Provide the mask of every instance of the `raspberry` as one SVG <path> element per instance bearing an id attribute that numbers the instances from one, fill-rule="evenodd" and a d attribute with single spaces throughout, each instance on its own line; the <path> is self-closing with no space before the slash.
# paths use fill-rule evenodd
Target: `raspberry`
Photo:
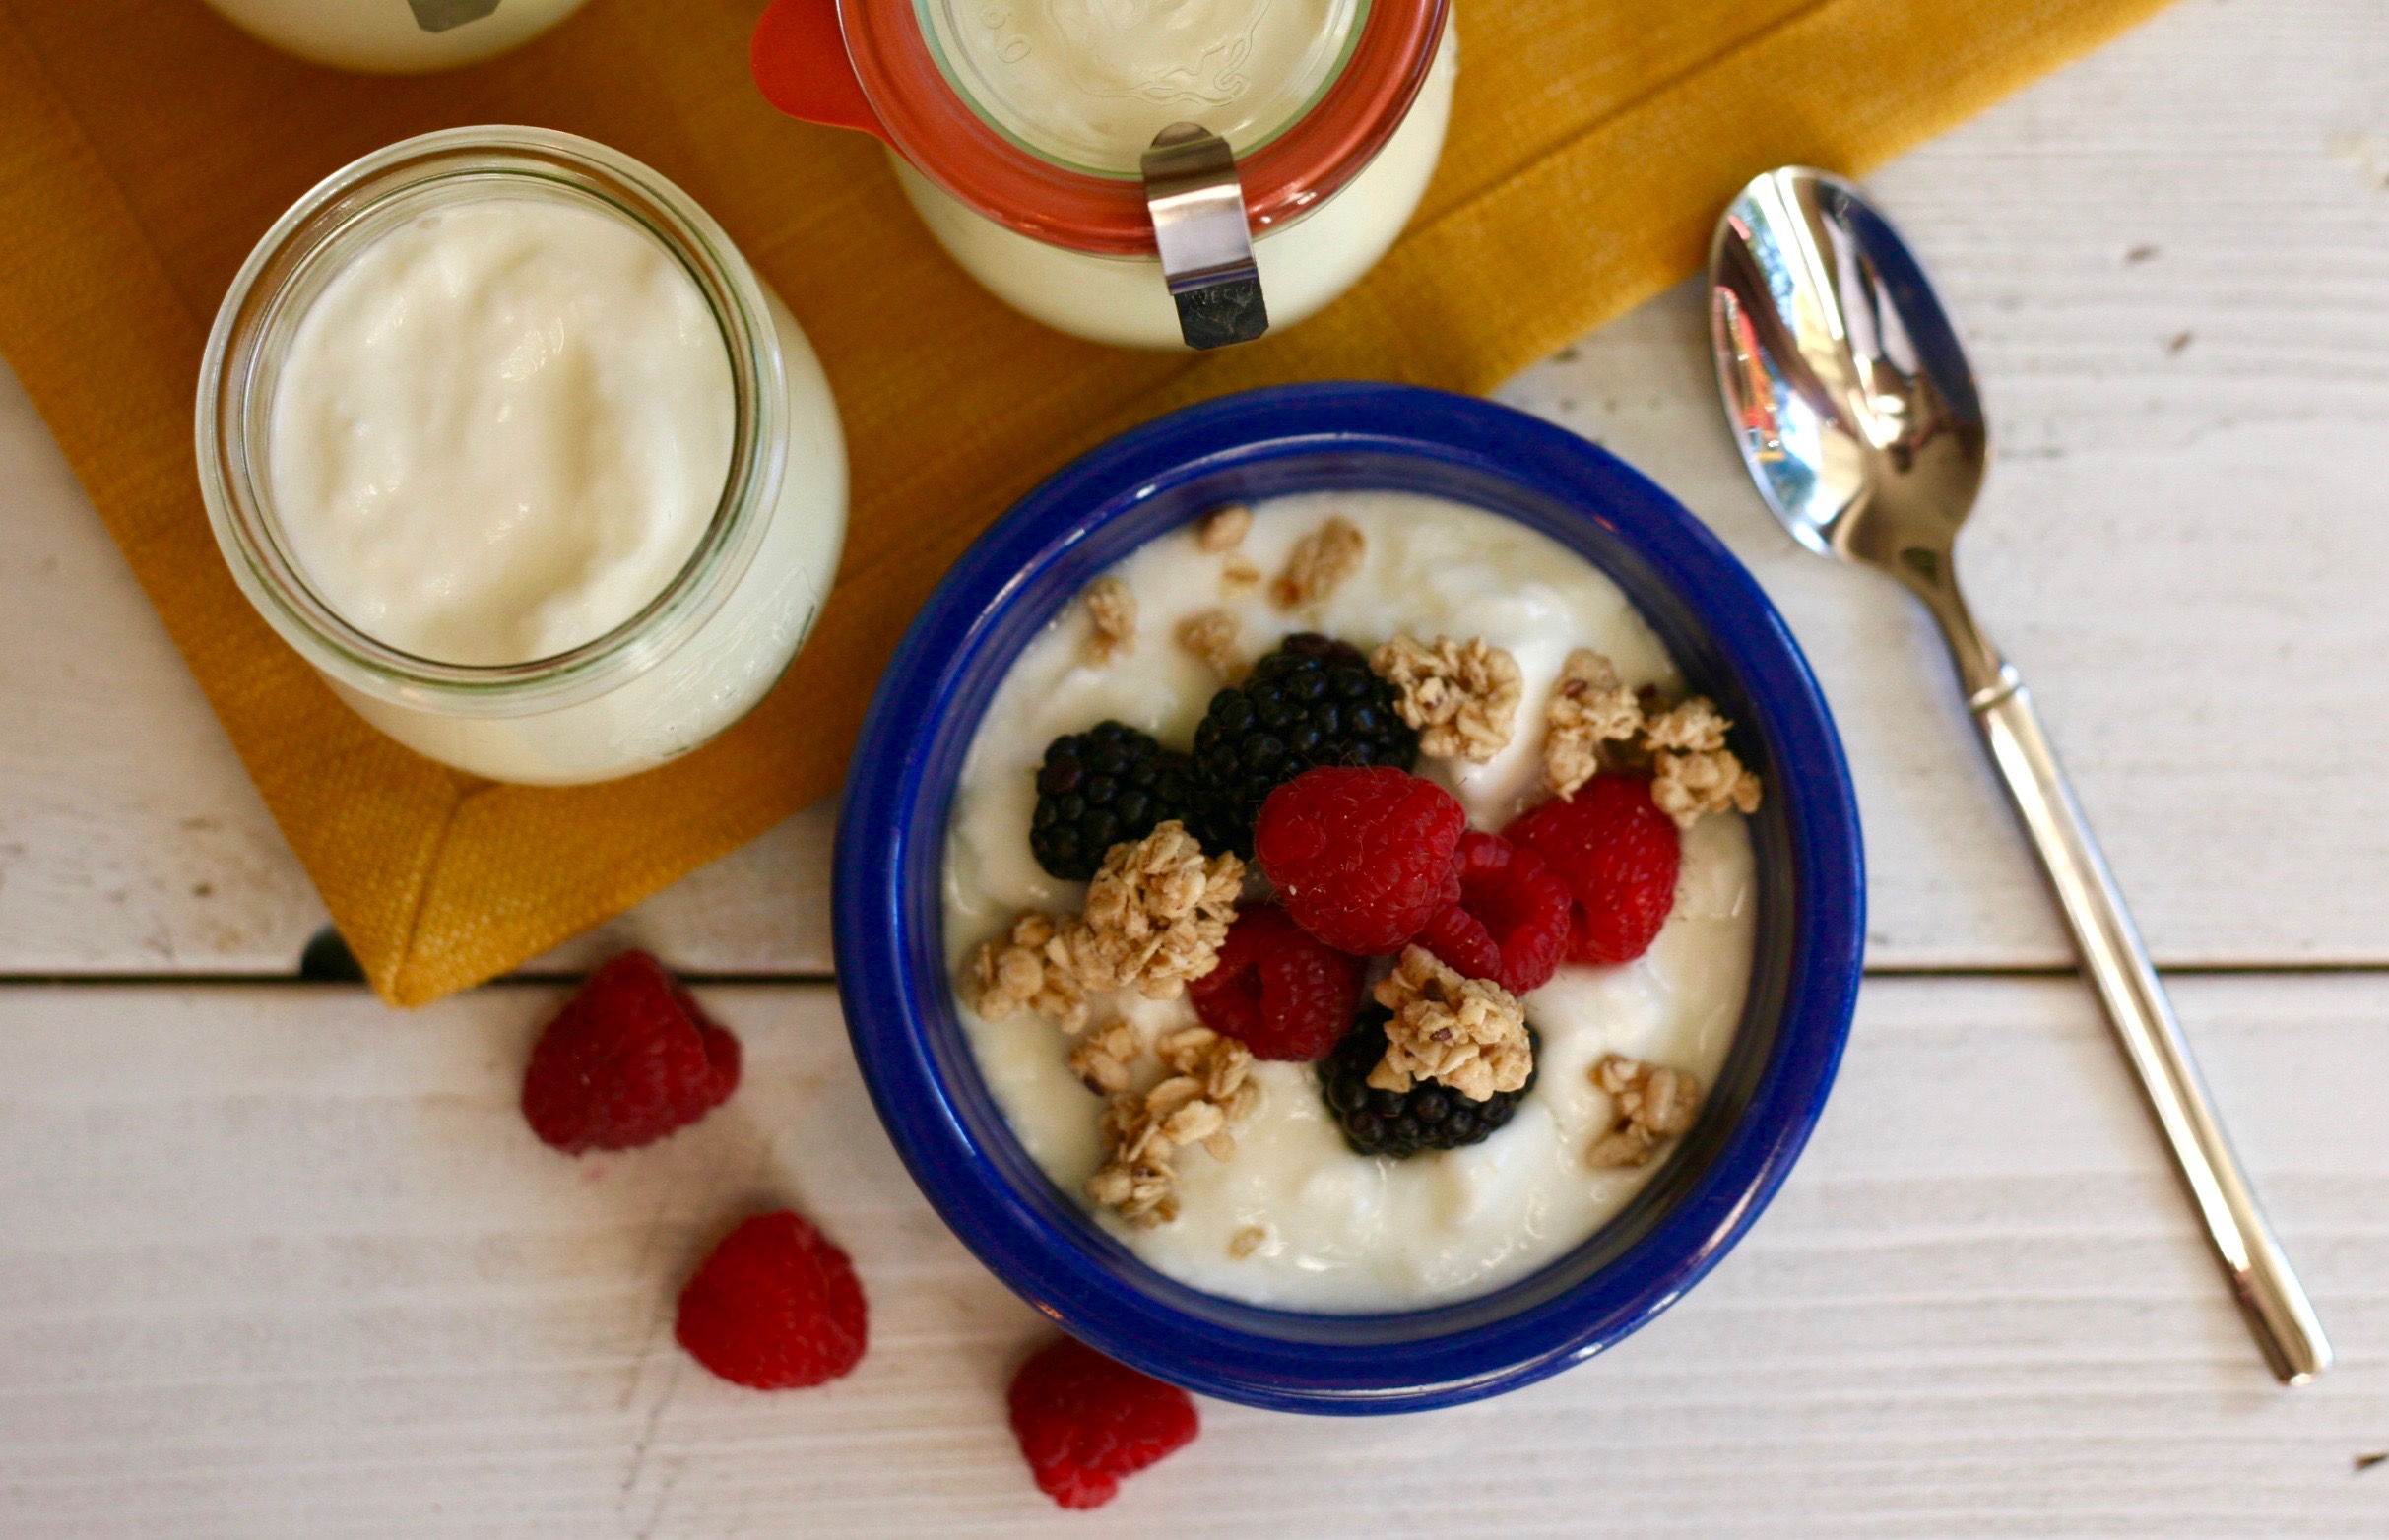
<path id="1" fill-rule="evenodd" d="M 692 996 L 649 953 L 632 950 L 600 967 L 543 1031 L 533 1050 L 524 1078 L 520 1105 L 533 1130 L 543 1141 L 566 1153 L 638 1148 L 696 1121 L 731 1096 L 740 1079 L 741 1054 L 738 1039 L 707 1017 Z"/>
<path id="2" fill-rule="evenodd" d="M 1616 965 L 1642 956 L 1655 938 L 1672 909 L 1680 860 L 1680 835 L 1672 820 L 1652 803 L 1647 781 L 1603 773 L 1589 781 L 1570 800 L 1546 802 L 1518 817 L 1504 833 L 1513 844 L 1535 851 L 1568 885 L 1577 902 L 1567 961 Z"/>
<path id="3" fill-rule="evenodd" d="M 1038 1486 L 1062 1508 L 1083 1509 L 1100 1507 L 1116 1496 L 1120 1478 L 1134 1474 L 1195 1439 L 1199 1422 L 1194 1400 L 1184 1391 L 1112 1360 L 1066 1336 L 1034 1354 L 1017 1370 L 1008 1391 L 1009 1420 Z"/>
<path id="4" fill-rule="evenodd" d="M 1471 830 L 1462 836 L 1455 859 L 1462 891 L 1459 901 L 1439 913 L 1417 938 L 1419 943 L 1465 976 L 1494 981 L 1514 995 L 1521 995 L 1549 981 L 1570 941 L 1574 905 L 1571 888 L 1534 851 L 1515 847 L 1502 837 Z"/>
<path id="5" fill-rule="evenodd" d="M 1289 915 L 1310 933 L 1337 950 L 1356 955 L 1382 955 L 1398 950 L 1460 893 L 1453 857 L 1465 826 L 1465 811 L 1451 794 L 1428 780 L 1388 767 L 1330 767 L 1310 770 L 1268 795 L 1254 834 L 1258 860 Z"/>
<path id="6" fill-rule="evenodd" d="M 675 1336 L 693 1357 L 722 1379 L 760 1390 L 813 1386 L 849 1374 L 865 1355 L 868 1333 L 866 1301 L 848 1257 L 798 1214 L 784 1210 L 748 1218 L 720 1243 L 692 1276 L 679 1297 Z"/>
<path id="7" fill-rule="evenodd" d="M 1243 1041 L 1258 1059 L 1308 1061 L 1322 1058 L 1350 1027 L 1360 995 L 1363 961 L 1331 949 L 1307 933 L 1280 907 L 1259 906 L 1246 908 L 1229 931 L 1213 971 L 1188 983 L 1189 998 L 1205 1026 Z"/>

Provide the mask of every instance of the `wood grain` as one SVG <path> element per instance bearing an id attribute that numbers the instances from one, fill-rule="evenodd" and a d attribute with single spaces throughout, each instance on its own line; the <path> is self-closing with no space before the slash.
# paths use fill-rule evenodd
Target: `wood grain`
<path id="1" fill-rule="evenodd" d="M 2389 1442 L 2389 1121 L 2377 1077 L 2348 1071 L 2376 1058 L 2389 981 L 2307 977 L 2190 981 L 2179 997 L 2255 1175 L 2340 1346 L 2341 1368 L 2307 1390 L 2277 1392 L 2241 1332 L 2085 995 L 2065 981 L 1870 983 L 1841 1081 L 1809 1153 L 1747 1242 L 1687 1299 L 1615 1352 L 1525 1392 L 1446 1414 L 1347 1423 L 1205 1404 L 1206 1434 L 1097 1516 L 1060 1515 L 1028 1487 L 1001 1421 L 1008 1366 L 1049 1329 L 962 1252 L 909 1185 L 860 1092 L 830 993 L 816 986 L 717 989 L 705 999 L 747 1045 L 747 1082 L 723 1112 L 651 1151 L 571 1161 L 535 1144 L 512 1105 L 521 1057 L 552 991 L 503 987 L 403 1017 L 347 989 L 144 987 L 0 990 L 0 1471 L 11 1537 L 396 1537 L 1076 1534 L 1467 1536 L 2378 1535 L 2389 1489 L 2351 1461 Z M 873 1304 L 872 1352 L 853 1379 L 818 1391 L 766 1396 L 713 1381 L 672 1343 L 668 1302 L 695 1255 L 742 1211 L 796 1201 L 853 1251 Z"/>
<path id="2" fill-rule="evenodd" d="M 2187 0 L 2153 23 L 1879 172 L 1873 185 L 1934 265 L 1979 357 L 2001 456 L 1964 555 L 1978 610 L 2029 674 L 2153 947 L 2169 965 L 2389 964 L 2389 614 L 2375 593 L 2389 564 L 2375 470 L 2389 455 L 2389 3 L 2312 0 L 2292 8 Z M 0 975 L 287 973 L 323 912 L 13 383 L 0 387 Z M 1848 739 L 1870 839 L 1873 966 L 1888 969 L 2059 967 L 2068 953 L 1918 615 L 1878 582 L 1796 552 L 1747 491 L 1713 413 L 1697 294 L 1674 290 L 1512 383 L 1503 396 L 1611 444 L 1690 502 L 1759 573 L 1811 652 Z M 566 970 L 625 938 L 649 941 L 685 966 L 740 976 L 826 972 L 828 811 L 816 807 L 538 966 Z"/>

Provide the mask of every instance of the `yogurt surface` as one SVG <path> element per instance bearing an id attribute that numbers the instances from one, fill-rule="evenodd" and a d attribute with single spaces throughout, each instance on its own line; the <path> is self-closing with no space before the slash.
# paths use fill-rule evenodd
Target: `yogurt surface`
<path id="1" fill-rule="evenodd" d="M 398 73 L 425 72 L 473 63 L 517 46 L 576 10 L 584 0 L 207 0 L 213 8 L 262 40 L 315 62 L 352 70 Z"/>
<path id="2" fill-rule="evenodd" d="M 1757 892 L 1752 847 L 1742 818 L 1706 817 L 1686 833 L 1675 910 L 1646 956 L 1618 968 L 1567 966 L 1524 1001 L 1543 1042 L 1538 1082 L 1508 1126 L 1478 1145 L 1400 1160 L 1353 1155 L 1323 1103 L 1309 1064 L 1255 1063 L 1261 1103 L 1236 1129 L 1233 1160 L 1188 1150 L 1177 1160 L 1181 1216 L 1153 1229 L 1129 1228 L 1105 1210 L 1096 1219 L 1155 1268 L 1202 1290 L 1258 1304 L 1329 1313 L 1408 1310 L 1486 1293 L 1559 1258 L 1618 1212 L 1666 1158 L 1643 1168 L 1594 1169 L 1584 1156 L 1614 1116 L 1588 1071 L 1610 1052 L 1691 1072 L 1712 1085 L 1738 1029 L 1754 950 Z M 1540 797 L 1540 721 L 1569 651 L 1587 645 L 1611 657 L 1627 684 L 1684 685 L 1664 647 L 1619 588 L 1590 564 L 1533 530 L 1483 510 L 1409 493 L 1315 493 L 1263 503 L 1235 556 L 1274 575 L 1294 543 L 1335 513 L 1367 536 L 1365 566 L 1317 608 L 1285 613 L 1260 592 L 1223 600 L 1220 555 L 1201 552 L 1191 530 L 1159 538 L 1114 569 L 1137 601 L 1135 651 L 1098 668 L 1082 660 L 1087 621 L 1075 605 L 1023 652 L 989 707 L 957 787 L 949 827 L 944 910 L 947 953 L 957 971 L 1021 910 L 1075 911 L 1084 887 L 1046 875 L 1027 847 L 1036 769 L 1050 740 L 1113 717 L 1183 748 L 1220 682 L 1171 638 L 1181 618 L 1217 608 L 1236 615 L 1248 662 L 1295 630 L 1319 630 L 1368 649 L 1392 635 L 1480 637 L 1515 654 L 1525 686 L 1513 743 L 1488 764 L 1421 758 L 1418 770 L 1455 792 L 1475 828 L 1498 829 Z M 1018 1138 L 1060 1187 L 1076 1197 L 1100 1163 L 1099 1099 L 1064 1063 L 1070 1042 L 1050 1020 L 1025 1012 L 990 1024 L 959 1004 L 982 1070 Z M 1187 1000 L 1150 1001 L 1127 991 L 1097 1001 L 1097 1022 L 1116 1012 L 1151 1037 L 1197 1020 Z M 1256 1229 L 1260 1243 L 1239 1257 L 1231 1242 Z"/>
<path id="3" fill-rule="evenodd" d="M 1333 78 L 1361 17 L 1357 0 L 970 0 L 924 7 L 940 57 L 958 87 L 998 128 L 1036 153 L 1074 168 L 1133 176 L 1156 132 L 1176 121 L 1198 120 L 1244 154 L 1291 124 Z"/>
<path id="4" fill-rule="evenodd" d="M 682 568 L 710 523 L 728 477 L 734 438 L 734 383 L 720 327 L 692 279 L 667 251 L 626 221 L 556 199 L 498 195 L 418 214 L 371 241 L 323 287 L 299 321 L 275 387 L 269 480 L 278 522 L 311 587 L 351 623 L 388 645 L 438 662 L 495 667 L 552 657 L 600 637 L 641 610 Z"/>

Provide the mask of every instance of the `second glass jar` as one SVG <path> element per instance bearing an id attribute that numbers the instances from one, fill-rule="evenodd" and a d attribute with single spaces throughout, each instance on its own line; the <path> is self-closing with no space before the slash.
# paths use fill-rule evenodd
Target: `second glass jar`
<path id="1" fill-rule="evenodd" d="M 1189 122 L 1219 135 L 1231 152 L 1270 327 L 1298 324 L 1347 290 L 1388 251 L 1418 205 L 1442 152 L 1458 63 L 1445 0 L 1311 0 L 1272 7 L 1255 0 L 1206 0 L 1160 15 L 1152 5 L 1099 6 L 1088 0 L 776 0 L 754 34 L 754 72 L 768 98 L 799 118 L 872 132 L 886 142 L 906 195 L 945 251 L 1001 299 L 1054 328 L 1103 344 L 1159 349 L 1184 347 L 1181 318 L 1159 256 L 1140 160 L 1158 130 Z"/>

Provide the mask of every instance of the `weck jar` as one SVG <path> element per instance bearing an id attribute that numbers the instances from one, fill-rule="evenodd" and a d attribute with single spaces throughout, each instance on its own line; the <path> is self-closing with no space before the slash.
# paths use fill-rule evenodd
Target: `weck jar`
<path id="1" fill-rule="evenodd" d="M 220 546 L 245 596 L 273 628 L 366 721 L 422 755 L 490 779 L 543 785 L 604 780 L 653 767 L 706 742 L 763 699 L 807 636 L 834 578 L 846 531 L 848 468 L 829 384 L 801 328 L 714 222 L 678 188 L 642 163 L 590 140 L 530 127 L 476 127 L 429 134 L 392 145 L 335 173 L 292 206 L 256 247 L 225 297 L 205 353 L 195 416 L 202 493 Z M 641 569 L 581 539 L 581 507 L 622 492 L 609 446 L 528 442 L 511 396 L 473 396 L 471 338 L 441 338 L 395 406 L 368 393 L 373 367 L 320 367 L 307 338 L 315 311 L 333 312 L 369 262 L 411 240 L 392 280 L 417 286 L 363 313 L 382 332 L 452 297 L 472 314 L 521 303 L 521 289 L 466 283 L 484 268 L 515 279 L 541 256 L 536 241 L 505 242 L 510 222 L 535 234 L 553 224 L 585 247 L 620 248 L 646 293 L 686 300 L 659 323 L 718 387 L 693 412 L 700 427 L 720 417 L 706 456 L 666 445 L 665 462 L 628 471 L 685 490 L 679 544 L 638 547 Z M 456 470 L 435 453 L 392 456 L 374 414 L 455 424 L 456 460 L 512 454 L 527 486 L 561 489 L 544 513 L 568 547 L 548 563 L 614 561 L 608 573 L 654 571 L 653 587 L 599 592 L 568 646 L 521 655 L 417 640 L 423 594 L 482 580 L 521 533 L 503 497 L 499 516 L 432 530 L 444 566 L 424 570 L 416 530 L 374 527 L 412 476 L 435 487 Z M 686 369 L 596 378 L 556 322 L 534 315 L 493 333 L 497 374 L 532 376 L 563 351 L 561 374 L 534 407 L 611 393 L 622 420 L 592 417 L 608 435 L 691 407 L 670 394 Z M 343 492 L 334 536 L 367 535 L 346 545 L 324 534 L 277 438 L 302 431 L 324 437 Z M 605 293 L 580 308 L 594 327 L 611 325 Z M 498 245 L 442 247 L 487 225 Z M 513 593 L 495 584 L 496 620 Z"/>
<path id="2" fill-rule="evenodd" d="M 1387 252 L 1418 205 L 1442 152 L 1457 64 L 1446 0 L 775 0 L 754 33 L 753 70 L 766 96 L 791 116 L 872 133 L 886 143 L 905 193 L 941 246 L 984 286 L 1015 308 L 1055 328 L 1102 344 L 1160 349 L 1238 343 L 1307 318 L 1347 290 Z"/>

